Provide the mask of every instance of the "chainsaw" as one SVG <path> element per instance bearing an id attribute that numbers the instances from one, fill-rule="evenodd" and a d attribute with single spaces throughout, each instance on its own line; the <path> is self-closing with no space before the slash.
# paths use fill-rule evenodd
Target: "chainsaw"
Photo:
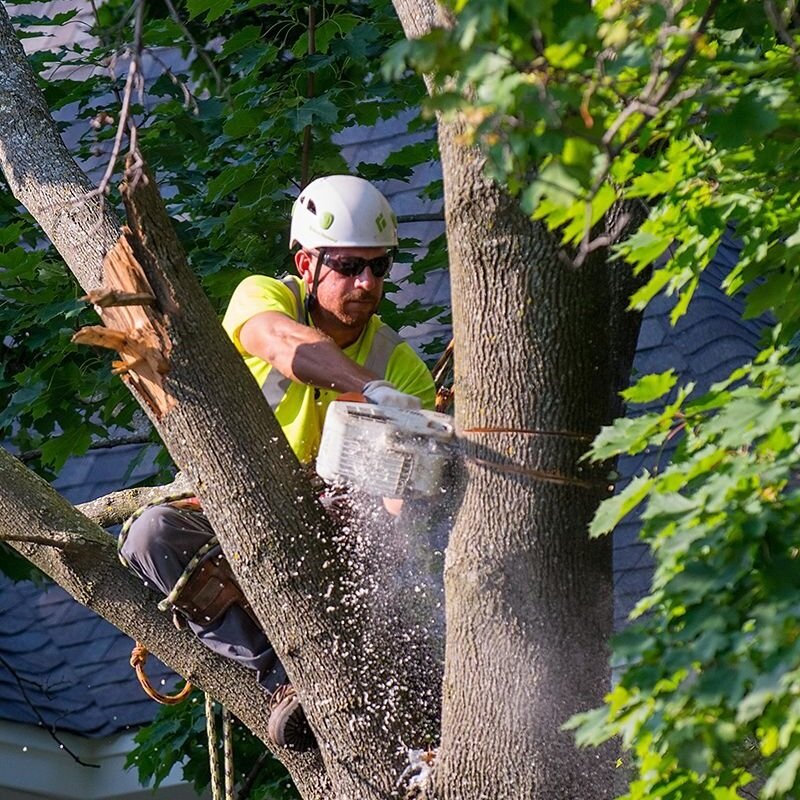
<path id="1" fill-rule="evenodd" d="M 316 465 L 317 473 L 329 483 L 349 485 L 371 495 L 395 498 L 432 495 L 441 489 L 445 466 L 454 456 L 454 426 L 451 416 L 433 411 L 404 409 L 358 402 L 338 401 L 330 404 L 328 408 Z"/>

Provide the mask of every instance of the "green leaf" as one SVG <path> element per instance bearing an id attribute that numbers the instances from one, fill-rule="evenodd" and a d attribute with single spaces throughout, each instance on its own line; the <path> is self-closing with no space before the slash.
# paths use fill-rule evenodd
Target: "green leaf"
<path id="1" fill-rule="evenodd" d="M 233 0 L 187 0 L 187 5 L 189 12 L 190 20 L 205 13 L 207 23 L 213 22 L 227 12 L 233 5 Z"/>
<path id="2" fill-rule="evenodd" d="M 668 393 L 676 384 L 678 377 L 673 368 L 661 373 L 645 375 L 632 386 L 620 393 L 627 402 L 641 404 L 650 402 L 659 398 Z"/>
<path id="3" fill-rule="evenodd" d="M 658 234 L 649 231 L 644 227 L 627 239 L 621 250 L 625 254 L 626 260 L 634 266 L 637 273 L 656 261 L 665 252 L 672 242 L 672 237 L 662 234 Z M 640 290 L 639 294 L 646 302 L 654 296 L 666 283 L 671 275 L 665 269 L 654 272 L 650 280 L 657 287 L 654 292 L 652 288 L 646 293 Z M 641 302 L 637 302 L 632 298 L 632 307 L 641 307 Z"/>
<path id="4" fill-rule="evenodd" d="M 797 779 L 798 768 L 800 768 L 800 750 L 795 750 L 788 755 L 772 773 L 770 777 L 764 786 L 762 793 L 764 798 L 769 798 L 783 796 L 794 789 Z"/>
<path id="5" fill-rule="evenodd" d="M 252 178 L 256 171 L 256 165 L 250 161 L 249 163 L 236 165 L 223 170 L 219 175 L 208 183 L 208 199 L 213 202 L 229 194 Z"/>
<path id="6" fill-rule="evenodd" d="M 260 110 L 248 109 L 237 109 L 226 121 L 223 126 L 223 130 L 225 134 L 233 138 L 238 138 L 252 134 L 264 118 L 264 114 Z"/>
<path id="7" fill-rule="evenodd" d="M 262 30 L 260 26 L 252 25 L 247 25 L 236 31 L 229 37 L 225 41 L 222 46 L 221 53 L 223 57 L 228 58 L 243 49 L 254 44 L 258 43 L 262 35 Z"/>
<path id="8" fill-rule="evenodd" d="M 602 461 L 625 452 L 634 455 L 641 451 L 651 444 L 660 444 L 666 436 L 667 431 L 658 432 L 662 427 L 657 419 L 650 416 L 643 416 L 632 419 L 618 419 L 610 426 L 604 426 L 592 445 L 591 456 L 594 461 Z"/>
<path id="9" fill-rule="evenodd" d="M 321 125 L 330 124 L 338 120 L 339 110 L 329 98 L 325 96 L 321 96 L 307 100 L 298 107 L 293 123 L 293 129 L 298 132 L 303 130 L 306 126 L 318 124 Z"/>
<path id="10" fill-rule="evenodd" d="M 81 455 L 87 452 L 91 444 L 91 434 L 87 426 L 74 427 L 60 435 L 52 436 L 41 445 L 42 460 L 51 466 L 57 471 L 61 469 L 68 458 L 73 455 Z"/>
<path id="11" fill-rule="evenodd" d="M 656 481 L 647 473 L 635 478 L 620 492 L 602 502 L 595 515 L 590 526 L 590 536 L 594 538 L 611 532 L 621 520 L 635 508 L 650 492 Z"/>

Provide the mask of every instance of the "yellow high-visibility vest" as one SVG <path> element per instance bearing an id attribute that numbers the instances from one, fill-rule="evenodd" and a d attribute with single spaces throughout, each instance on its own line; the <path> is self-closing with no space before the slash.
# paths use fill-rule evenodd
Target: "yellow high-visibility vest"
<path id="1" fill-rule="evenodd" d="M 327 408 L 340 393 L 295 382 L 283 375 L 266 361 L 247 352 L 240 342 L 239 333 L 244 324 L 254 316 L 265 311 L 278 311 L 305 325 L 304 305 L 306 285 L 299 277 L 289 276 L 282 281 L 267 276 L 253 275 L 244 279 L 235 290 L 222 323 L 261 388 L 290 445 L 301 462 L 310 462 L 316 457 Z M 419 397 L 424 408 L 433 409 L 435 402 L 435 386 L 430 372 L 422 360 L 406 342 L 374 314 L 357 341 L 343 350 L 346 356 L 383 379 L 392 383 L 398 390 Z"/>

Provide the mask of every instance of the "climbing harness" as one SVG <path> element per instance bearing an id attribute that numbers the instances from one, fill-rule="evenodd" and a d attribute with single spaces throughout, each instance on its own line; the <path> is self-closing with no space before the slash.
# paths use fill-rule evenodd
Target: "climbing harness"
<path id="1" fill-rule="evenodd" d="M 205 692 L 205 707 L 211 787 L 213 800 L 234 800 L 234 774 L 232 725 L 230 712 L 222 705 L 222 731 L 223 741 L 224 787 L 219 774 L 218 739 L 215 722 L 214 701 L 209 694 Z M 153 700 L 164 705 L 176 705 L 184 701 L 192 691 L 192 685 L 188 680 L 180 691 L 173 695 L 162 694 L 153 688 L 144 670 L 148 651 L 140 642 L 136 642 L 131 654 L 130 662 L 145 693 Z M 117 544 L 120 561 L 127 567 L 127 563 L 120 553 L 132 523 L 151 507 L 169 504 L 186 509 L 200 510 L 200 504 L 192 491 L 161 496 L 135 510 L 123 525 Z M 168 596 L 158 604 L 159 610 L 165 611 L 175 607 L 176 600 L 209 551 L 218 546 L 217 538 L 213 535 L 190 561 Z"/>

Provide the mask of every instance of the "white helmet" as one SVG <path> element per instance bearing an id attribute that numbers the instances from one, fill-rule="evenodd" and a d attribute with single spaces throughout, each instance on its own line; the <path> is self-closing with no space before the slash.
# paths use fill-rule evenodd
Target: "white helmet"
<path id="1" fill-rule="evenodd" d="M 346 175 L 335 175 L 316 179 L 303 189 L 293 205 L 290 235 L 290 248 L 298 244 L 306 248 L 343 247 L 396 247 L 398 243 L 396 217 L 385 197 L 370 183 L 362 178 Z"/>

